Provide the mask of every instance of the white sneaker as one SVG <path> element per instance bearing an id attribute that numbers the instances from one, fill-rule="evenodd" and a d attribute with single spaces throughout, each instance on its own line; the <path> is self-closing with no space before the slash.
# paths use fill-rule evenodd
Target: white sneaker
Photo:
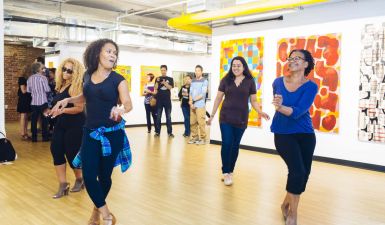
<path id="1" fill-rule="evenodd" d="M 199 141 L 195 139 L 191 139 L 186 143 L 190 144 L 194 144 L 198 142 Z"/>
<path id="2" fill-rule="evenodd" d="M 197 146 L 198 145 L 202 145 L 206 144 L 205 140 L 201 139 L 203 140 L 200 140 L 196 141 Z"/>
<path id="3" fill-rule="evenodd" d="M 224 184 L 227 186 L 231 186 L 233 183 L 232 177 L 229 173 L 225 173 L 224 176 Z"/>

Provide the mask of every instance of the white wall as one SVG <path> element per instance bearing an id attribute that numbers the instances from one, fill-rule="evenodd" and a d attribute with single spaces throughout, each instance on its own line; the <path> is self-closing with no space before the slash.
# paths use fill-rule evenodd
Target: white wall
<path id="1" fill-rule="evenodd" d="M 52 62 L 53 63 L 53 67 L 56 68 L 59 66 L 60 62 L 59 58 L 61 57 L 58 55 L 47 55 L 49 56 L 45 56 L 45 65 L 48 69 L 49 65 L 49 62 Z"/>
<path id="2" fill-rule="evenodd" d="M 146 116 L 144 106 L 144 97 L 140 96 L 140 69 L 141 65 L 152 66 L 159 66 L 165 63 L 168 67 L 168 75 L 171 76 L 173 71 L 194 71 L 196 65 L 199 64 L 203 66 L 205 72 L 213 72 L 208 68 L 212 61 L 210 56 L 200 55 L 181 54 L 176 52 L 169 53 L 159 52 L 143 49 L 136 49 L 125 47 L 121 47 L 120 50 L 118 64 L 131 66 L 132 70 L 132 84 L 131 97 L 133 104 L 133 109 L 126 117 L 127 125 L 146 124 Z M 82 44 L 80 45 L 70 44 L 72 45 L 64 45 L 60 47 L 60 61 L 68 57 L 72 57 L 82 61 L 82 56 L 86 46 Z M 172 122 L 183 122 L 183 115 L 181 110 L 179 101 L 172 101 Z M 165 113 L 162 118 L 165 123 Z"/>
<path id="3" fill-rule="evenodd" d="M 273 116 L 274 110 L 271 104 L 272 98 L 272 91 L 271 84 L 275 78 L 276 70 L 277 41 L 281 38 L 313 35 L 317 34 L 336 33 L 342 33 L 341 50 L 340 95 L 339 109 L 340 113 L 339 134 L 317 133 L 317 144 L 315 155 L 381 165 L 385 165 L 385 145 L 358 141 L 357 133 L 358 129 L 358 106 L 360 58 L 360 48 L 361 30 L 366 23 L 377 22 L 385 22 L 385 0 L 367 0 L 365 1 L 339 3 L 315 8 L 308 8 L 298 13 L 285 16 L 285 21 L 258 23 L 234 27 L 227 27 L 215 29 L 213 39 L 213 60 L 212 68 L 213 74 L 219 74 L 220 42 L 224 40 L 263 36 L 265 41 L 264 57 L 263 100 L 263 110 Z M 251 146 L 274 149 L 273 135 L 270 131 L 271 122 L 263 121 L 262 128 L 248 128 L 243 137 L 241 144 Z M 218 119 L 217 117 L 211 129 L 210 140 L 221 140 Z M 212 77 L 212 90 L 215 90 L 219 83 L 219 78 Z"/>
<path id="4" fill-rule="evenodd" d="M 0 28 L 1 26 L 0 33 L 0 131 L 3 132 L 5 131 L 5 108 L 4 110 L 5 105 L 4 98 L 5 98 L 4 93 L 4 37 L 3 20 L 0 20 Z M 0 0 L 0 18 L 3 18 L 3 0 Z"/>

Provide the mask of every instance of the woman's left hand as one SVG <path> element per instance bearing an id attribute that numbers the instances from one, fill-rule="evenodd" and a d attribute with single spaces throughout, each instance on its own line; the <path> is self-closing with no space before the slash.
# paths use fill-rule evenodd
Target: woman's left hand
<path id="1" fill-rule="evenodd" d="M 262 116 L 261 117 L 268 121 L 270 118 L 268 114 L 264 112 L 263 112 L 258 113 Z"/>
<path id="2" fill-rule="evenodd" d="M 111 109 L 110 118 L 111 119 L 115 121 L 119 121 L 123 118 L 121 117 L 125 112 L 125 110 L 121 108 L 119 108 L 115 106 Z"/>

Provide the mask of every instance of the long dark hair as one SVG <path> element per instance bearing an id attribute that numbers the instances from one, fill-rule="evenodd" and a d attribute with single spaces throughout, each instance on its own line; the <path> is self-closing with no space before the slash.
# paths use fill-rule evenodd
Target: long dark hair
<path id="1" fill-rule="evenodd" d="M 233 72 L 232 73 L 232 68 L 234 60 L 238 60 L 242 63 L 244 68 L 243 75 L 248 79 L 252 79 L 253 77 L 251 71 L 249 69 L 248 64 L 247 64 L 245 59 L 241 56 L 237 56 L 233 58 L 231 62 L 231 66 L 228 72 L 223 79 L 229 84 L 235 80 L 235 76 Z"/>
<path id="2" fill-rule="evenodd" d="M 90 75 L 97 70 L 99 64 L 100 56 L 101 51 L 105 44 L 110 43 L 114 45 L 116 49 L 116 61 L 114 65 L 115 69 L 118 58 L 119 50 L 118 46 L 113 40 L 109 39 L 100 39 L 90 43 L 84 53 L 83 57 L 84 65 L 87 71 L 85 72 Z"/>
<path id="3" fill-rule="evenodd" d="M 305 67 L 304 76 L 306 77 L 308 76 L 310 72 L 314 69 L 315 64 L 314 59 L 310 52 L 308 50 L 300 49 L 295 49 L 290 52 L 289 57 L 295 52 L 299 52 L 303 54 L 304 56 L 304 61 L 308 62 L 308 65 L 306 69 Z"/>

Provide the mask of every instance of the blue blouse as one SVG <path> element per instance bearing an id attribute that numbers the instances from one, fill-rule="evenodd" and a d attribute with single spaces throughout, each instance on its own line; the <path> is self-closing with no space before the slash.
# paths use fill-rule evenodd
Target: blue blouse
<path id="1" fill-rule="evenodd" d="M 278 134 L 310 133 L 314 133 L 312 122 L 310 115 L 309 110 L 314 101 L 315 97 L 318 92 L 318 88 L 317 84 L 312 81 L 308 81 L 298 88 L 296 91 L 292 92 L 288 91 L 285 87 L 283 77 L 280 77 L 275 79 L 273 83 L 273 94 L 277 94 L 282 95 L 283 101 L 282 105 L 293 108 L 293 113 L 289 116 L 287 116 L 277 111 L 276 110 L 272 123 L 271 128 L 271 132 Z"/>

